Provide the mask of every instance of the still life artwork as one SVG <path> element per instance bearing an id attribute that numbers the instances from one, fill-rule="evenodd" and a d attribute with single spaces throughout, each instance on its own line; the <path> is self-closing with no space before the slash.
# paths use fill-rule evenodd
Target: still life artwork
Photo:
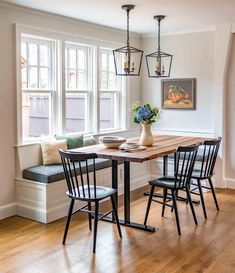
<path id="1" fill-rule="evenodd" d="M 192 78 L 188 79 L 172 79 L 162 80 L 161 85 L 162 83 L 162 108 L 165 109 L 196 109 L 196 100 L 195 96 L 196 80 L 195 78 Z"/>

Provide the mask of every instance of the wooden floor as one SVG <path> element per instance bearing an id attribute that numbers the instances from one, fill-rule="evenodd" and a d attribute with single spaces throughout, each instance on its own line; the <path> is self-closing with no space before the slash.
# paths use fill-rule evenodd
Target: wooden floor
<path id="1" fill-rule="evenodd" d="M 123 237 L 122 241 L 118 236 L 116 226 L 100 221 L 98 229 L 97 255 L 92 255 L 92 233 L 88 230 L 88 219 L 74 215 L 69 232 L 66 246 L 61 244 L 65 221 L 62 219 L 46 225 L 22 218 L 16 216 L 0 221 L 0 272 L 8 273 L 55 273 L 72 272 L 83 273 L 89 272 L 96 273 L 100 272 L 109 273 L 119 272 L 132 273 L 139 273 L 191 272 L 226 273 L 235 272 L 235 191 L 227 190 L 216 193 L 222 210 L 217 214 L 210 192 L 206 194 L 206 203 L 208 210 L 208 221 L 204 220 L 201 207 L 197 205 L 196 212 L 198 217 L 199 225 L 195 228 L 189 207 L 185 204 L 179 202 L 179 209 L 182 231 L 182 236 L 178 237 L 174 216 L 167 207 L 165 218 L 160 217 L 160 204 L 153 204 L 149 219 L 149 224 L 158 227 L 157 233 L 150 233 L 122 227 Z M 139 199 L 132 202 L 132 213 L 134 220 L 143 221 L 147 199 L 141 195 Z M 119 208 L 121 217 L 123 207 Z"/>

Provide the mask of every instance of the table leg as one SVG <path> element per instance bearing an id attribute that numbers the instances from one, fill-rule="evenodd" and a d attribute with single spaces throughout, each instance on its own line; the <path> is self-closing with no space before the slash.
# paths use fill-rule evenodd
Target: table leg
<path id="1" fill-rule="evenodd" d="M 124 163 L 124 219 L 125 223 L 130 223 L 130 162 L 126 161 Z"/>
<path id="2" fill-rule="evenodd" d="M 138 223 L 132 222 L 130 220 L 130 162 L 126 161 L 124 163 L 124 221 L 123 219 L 119 219 L 120 224 L 125 226 L 150 232 L 154 232 L 155 228 L 153 227 Z M 118 165 L 116 160 L 112 160 L 112 186 L 113 188 L 118 189 Z M 102 218 L 102 220 L 110 222 L 115 222 L 114 217 L 110 217 L 106 216 L 107 217 Z M 117 201 L 118 199 L 118 195 L 116 195 L 115 197 Z"/>
<path id="3" fill-rule="evenodd" d="M 164 155 L 166 156 L 163 156 L 163 176 L 167 176 L 168 174 L 168 155 Z"/>
<path id="4" fill-rule="evenodd" d="M 112 160 L 112 188 L 119 190 L 118 189 L 118 164 L 117 160 Z M 118 208 L 118 195 L 116 192 L 115 196 L 114 196 L 117 208 Z M 112 219 L 114 222 L 115 218 L 114 213 L 112 213 Z"/>

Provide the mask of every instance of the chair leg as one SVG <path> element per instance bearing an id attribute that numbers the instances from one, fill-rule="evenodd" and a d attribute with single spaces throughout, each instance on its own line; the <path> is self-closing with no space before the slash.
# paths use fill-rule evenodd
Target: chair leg
<path id="1" fill-rule="evenodd" d="M 219 207 L 218 202 L 217 200 L 215 191 L 213 185 L 212 180 L 210 177 L 208 178 L 210 186 L 214 200 L 217 210 L 219 211 Z"/>
<path id="2" fill-rule="evenodd" d="M 200 179 L 197 179 L 198 186 L 200 194 L 201 201 L 204 214 L 204 218 L 207 219 L 207 215 L 206 210 L 204 199 L 202 188 Z"/>
<path id="3" fill-rule="evenodd" d="M 99 211 L 99 202 L 97 202 L 99 201 L 95 202 L 95 207 L 94 222 L 94 233 L 93 237 L 94 235 L 93 240 L 93 252 L 94 254 L 96 250 L 96 246 L 97 232 L 98 223 Z"/>
<path id="4" fill-rule="evenodd" d="M 118 216 L 117 208 L 114 196 L 112 194 L 111 197 L 112 206 L 114 210 L 114 216 L 116 221 L 117 227 L 119 234 L 119 235 L 122 239 L 122 235 Z"/>
<path id="5" fill-rule="evenodd" d="M 187 187 L 186 186 L 187 200 L 189 202 L 190 206 L 193 216 L 195 224 L 198 225 L 198 224 L 194 208 L 190 193 L 190 189 Z"/>
<path id="6" fill-rule="evenodd" d="M 178 212 L 176 200 L 176 194 L 174 190 L 172 190 L 172 195 L 173 205 L 175 213 L 176 220 L 178 232 L 179 235 L 181 235 L 180 223 L 179 222 Z"/>
<path id="7" fill-rule="evenodd" d="M 174 205 L 172 205 L 171 210 L 172 213 L 174 210 Z"/>
<path id="8" fill-rule="evenodd" d="M 89 229 L 92 230 L 92 217 L 90 213 L 88 213 L 89 225 Z M 91 202 L 88 202 L 88 210 L 91 211 Z"/>
<path id="9" fill-rule="evenodd" d="M 76 200 L 72 199 L 71 200 L 69 210 L 68 212 L 66 224 L 63 238 L 62 244 L 65 244 L 68 231 L 70 223 L 71 218 L 74 205 L 74 201 Z"/>
<path id="10" fill-rule="evenodd" d="M 192 180 L 190 180 L 189 185 L 189 194 L 190 192 Z M 188 204 L 189 200 L 187 197 L 186 204 Z M 191 194 L 190 197 L 191 199 Z"/>
<path id="11" fill-rule="evenodd" d="M 151 188 L 148 201 L 146 212 L 144 223 L 144 225 L 146 225 L 148 217 L 151 204 L 154 191 L 155 186 L 151 186 Z"/>
<path id="12" fill-rule="evenodd" d="M 165 205 L 167 198 L 167 189 L 163 189 L 163 200 L 162 213 L 162 217 L 164 217 Z"/>

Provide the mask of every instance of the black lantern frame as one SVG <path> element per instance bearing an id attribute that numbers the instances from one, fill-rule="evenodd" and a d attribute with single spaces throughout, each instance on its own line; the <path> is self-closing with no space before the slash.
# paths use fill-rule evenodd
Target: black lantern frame
<path id="1" fill-rule="evenodd" d="M 158 49 L 157 51 L 152 53 L 145 56 L 147 65 L 148 75 L 150 77 L 157 78 L 161 78 L 170 77 L 173 55 L 166 53 L 161 51 L 160 42 L 160 26 L 161 20 L 162 20 L 166 17 L 163 15 L 157 15 L 153 17 L 155 18 L 154 19 L 158 21 Z"/>
<path id="2" fill-rule="evenodd" d="M 143 51 L 134 47 L 131 46 L 129 40 L 129 14 L 130 10 L 134 9 L 134 5 L 123 5 L 122 8 L 123 9 L 127 12 L 127 41 L 126 46 L 113 50 L 113 52 L 114 62 L 116 75 L 123 76 L 139 76 L 140 74 L 141 67 L 143 55 Z"/>

